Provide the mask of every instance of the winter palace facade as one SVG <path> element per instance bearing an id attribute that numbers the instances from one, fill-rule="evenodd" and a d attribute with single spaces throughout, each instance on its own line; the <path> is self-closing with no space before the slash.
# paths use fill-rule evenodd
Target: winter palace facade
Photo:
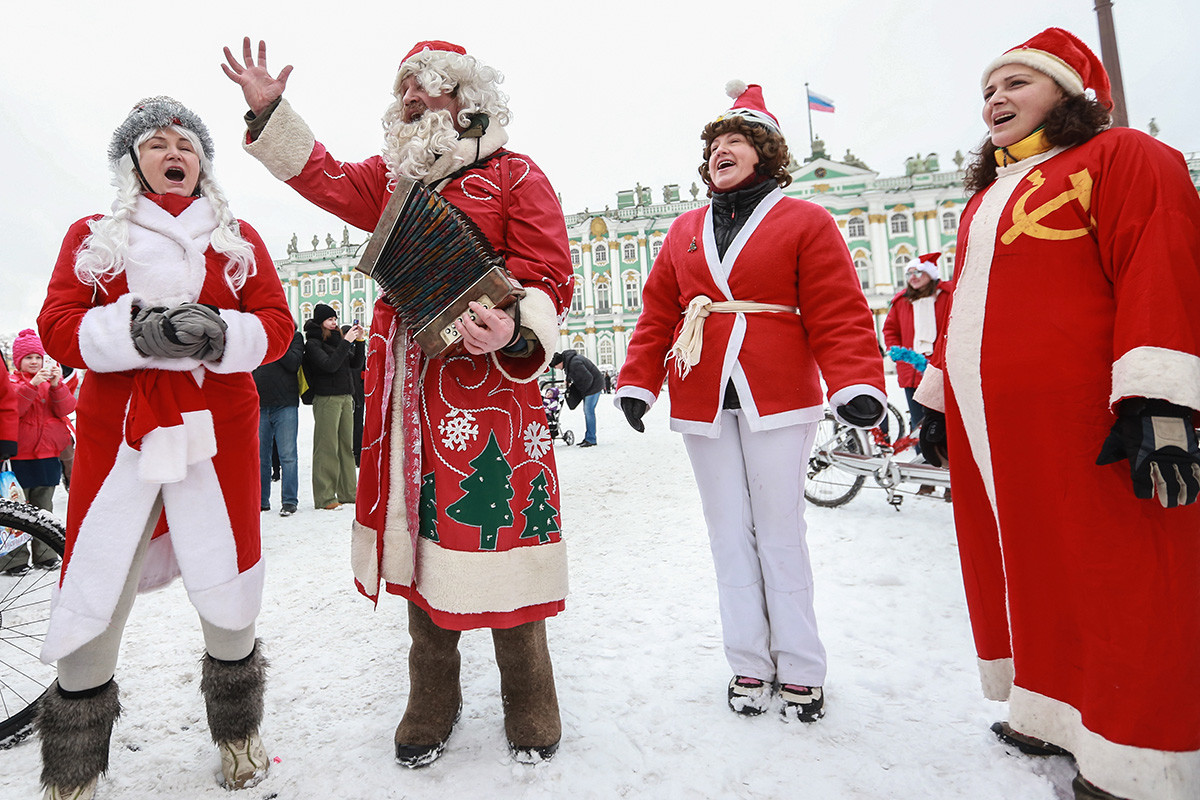
<path id="1" fill-rule="evenodd" d="M 892 297 L 903 284 L 906 262 L 925 252 L 942 251 L 940 264 L 943 278 L 953 277 L 956 264 L 955 247 L 960 215 L 966 202 L 960 169 L 940 171 L 936 154 L 909 158 L 903 176 L 881 177 L 848 152 L 840 162 L 827 157 L 818 139 L 812 157 L 803 164 L 792 163 L 793 182 L 784 193 L 818 203 L 832 213 L 845 239 L 863 289 L 880 328 Z M 683 198 L 677 185 L 662 186 L 657 203 L 651 190 L 640 186 L 618 193 L 616 208 L 565 214 L 576 281 L 573 302 L 561 330 L 560 349 L 573 348 L 609 372 L 619 370 L 641 308 L 641 290 L 672 221 L 679 215 L 709 202 L 694 183 Z M 344 323 L 357 319 L 368 324 L 377 292 L 374 282 L 354 270 L 365 248 L 365 242 L 352 243 L 345 228 L 340 241 L 327 234 L 323 242 L 314 235 L 311 250 L 301 250 L 293 236 L 286 259 L 275 263 L 299 323 L 310 317 L 317 302 L 331 305 Z M 1200 186 L 1200 152 L 1187 156 L 1194 181 Z"/>

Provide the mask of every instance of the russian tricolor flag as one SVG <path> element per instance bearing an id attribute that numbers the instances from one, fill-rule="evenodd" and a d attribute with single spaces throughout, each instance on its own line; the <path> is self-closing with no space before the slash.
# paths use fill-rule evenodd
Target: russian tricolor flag
<path id="1" fill-rule="evenodd" d="M 832 113 L 835 111 L 835 105 L 833 100 L 827 97 L 807 89 L 808 104 L 809 110 Z"/>

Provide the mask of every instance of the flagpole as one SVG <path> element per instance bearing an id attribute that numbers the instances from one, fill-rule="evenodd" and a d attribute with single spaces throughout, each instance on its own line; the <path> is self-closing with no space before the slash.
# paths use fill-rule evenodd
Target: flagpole
<path id="1" fill-rule="evenodd" d="M 810 150 L 812 150 L 814 144 L 812 118 L 811 113 L 811 101 L 809 91 L 809 85 L 806 81 L 805 85 L 806 93 L 806 103 L 810 141 Z"/>

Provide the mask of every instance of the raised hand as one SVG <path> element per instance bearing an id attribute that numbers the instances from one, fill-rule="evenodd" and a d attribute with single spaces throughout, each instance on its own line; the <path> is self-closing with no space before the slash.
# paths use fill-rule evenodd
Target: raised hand
<path id="1" fill-rule="evenodd" d="M 239 62 L 228 47 L 223 48 L 227 63 L 220 66 L 229 79 L 241 86 L 247 105 L 256 116 L 283 95 L 288 77 L 293 68 L 290 64 L 286 66 L 273 78 L 267 68 L 265 41 L 259 40 L 257 62 L 253 56 L 250 37 L 245 37 L 243 41 L 243 61 Z"/>

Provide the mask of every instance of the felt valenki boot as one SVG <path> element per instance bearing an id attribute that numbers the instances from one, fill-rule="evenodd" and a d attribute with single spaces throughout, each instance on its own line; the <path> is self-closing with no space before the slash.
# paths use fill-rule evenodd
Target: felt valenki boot
<path id="1" fill-rule="evenodd" d="M 508 743 L 514 759 L 523 763 L 534 763 L 549 759 L 556 753 L 561 737 L 561 722 L 544 620 L 539 620 L 508 629 L 493 629 L 494 648 L 501 679 L 501 690 Z"/>
<path id="2" fill-rule="evenodd" d="M 238 661 L 217 660 L 206 652 L 202 659 L 201 691 L 205 701 L 210 734 L 220 753 L 223 782 L 227 789 L 240 789 L 254 786 L 266 776 L 270 764 L 259 733 L 263 712 L 263 699 L 268 662 L 262 654 L 261 640 L 257 640 L 250 656 Z"/>
<path id="3" fill-rule="evenodd" d="M 441 754 L 460 714 L 462 703 L 460 676 L 459 632 L 438 627 L 424 610 L 409 601 L 409 629 L 411 640 L 409 655 L 409 695 L 406 709 L 394 735 L 396 760 L 402 765 L 411 768 L 423 767 L 435 761 Z"/>
<path id="4" fill-rule="evenodd" d="M 100 687 L 84 692 L 63 693 L 56 681 L 43 696 L 38 705 L 37 728 L 40 735 L 43 767 L 41 781 L 45 789 L 45 800 L 90 800 L 94 795 L 98 778 L 107 771 L 112 728 L 121 711 L 116 681 L 111 680 Z"/>

